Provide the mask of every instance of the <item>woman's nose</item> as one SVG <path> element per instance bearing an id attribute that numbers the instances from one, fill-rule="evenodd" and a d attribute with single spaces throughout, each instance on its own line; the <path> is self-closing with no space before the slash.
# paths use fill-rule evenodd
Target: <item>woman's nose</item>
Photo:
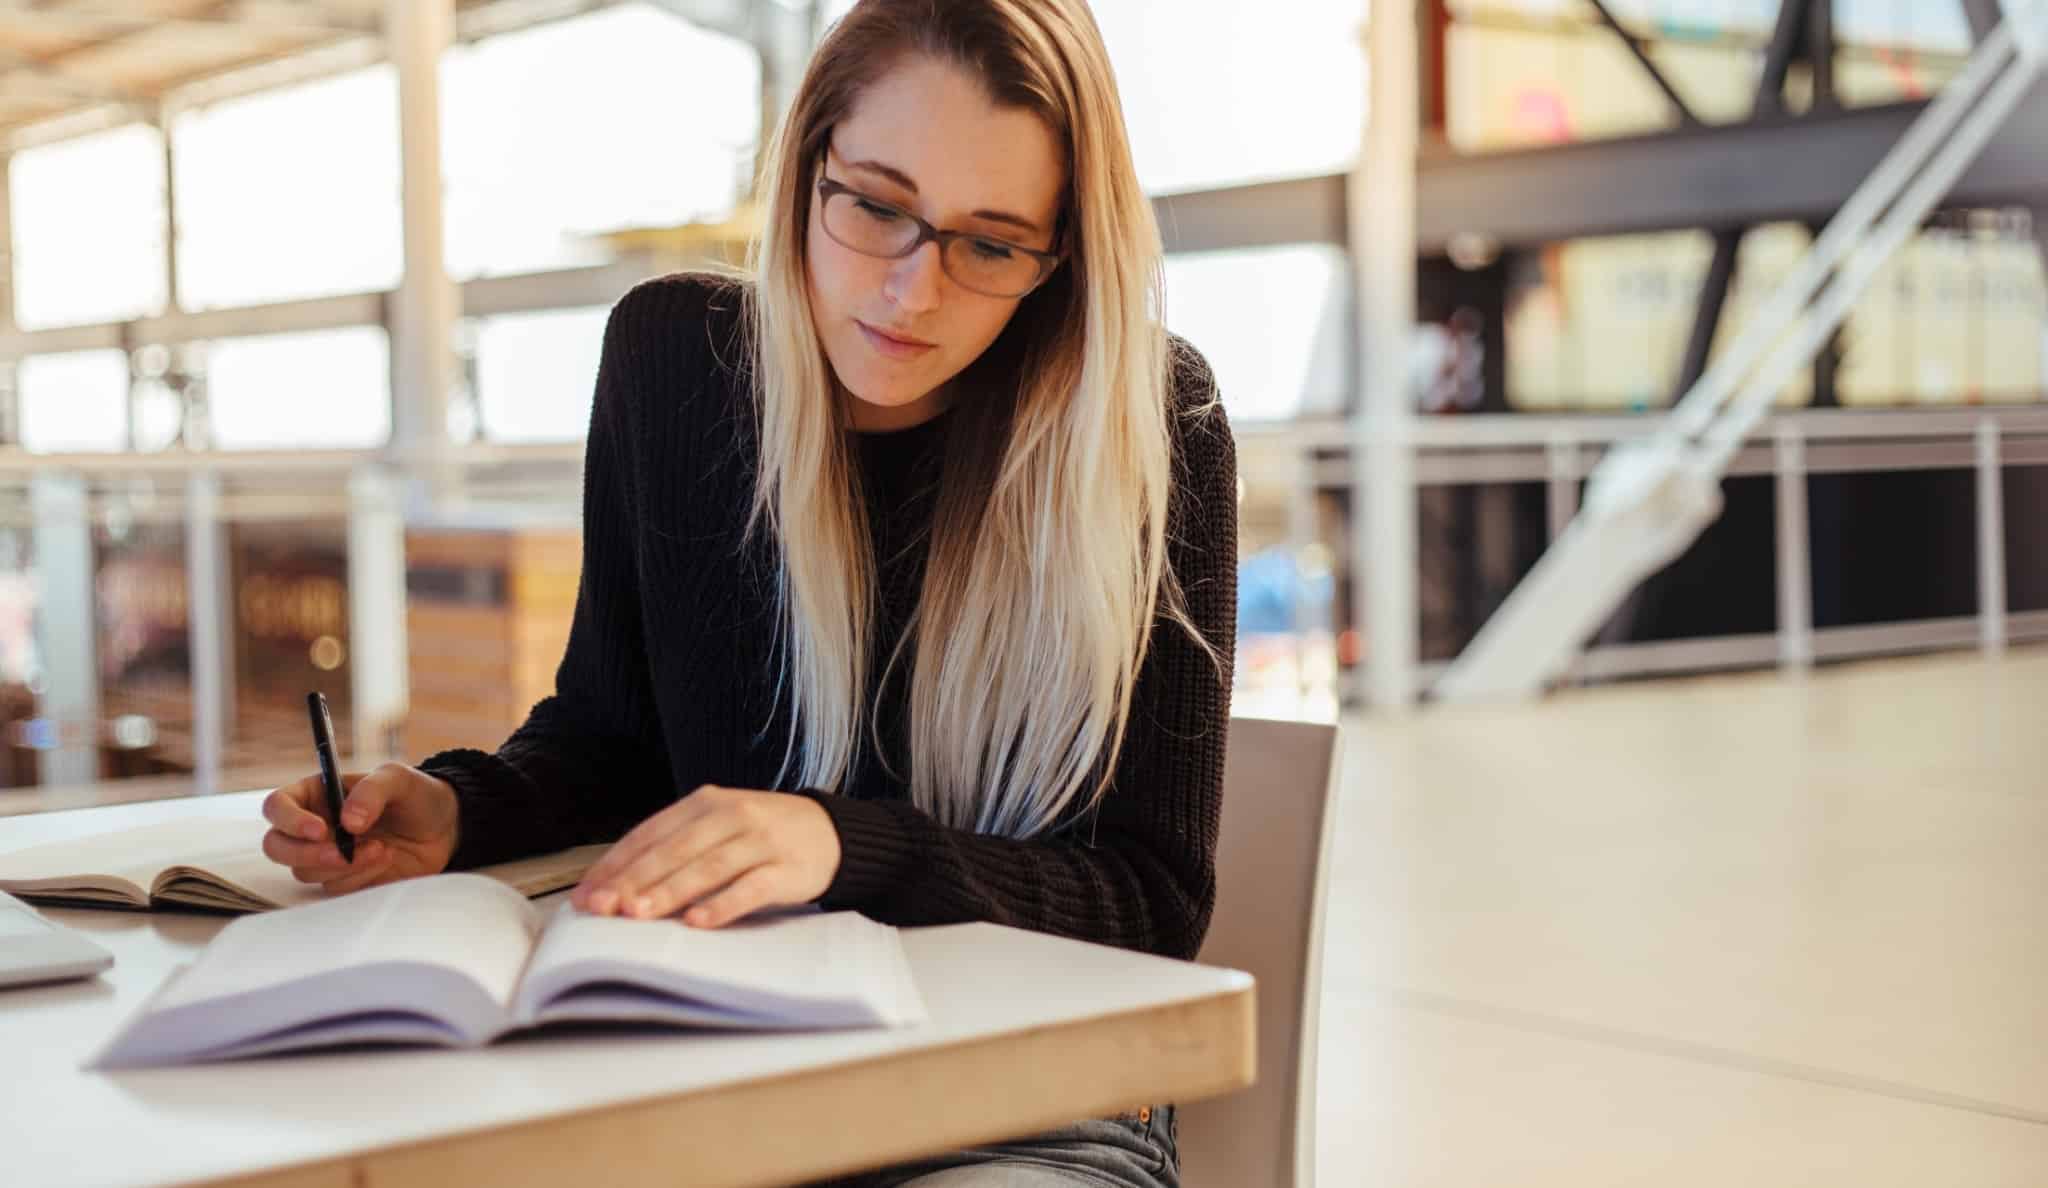
<path id="1" fill-rule="evenodd" d="M 899 306 L 909 311 L 924 312 L 937 307 L 943 282 L 943 269 L 940 246 L 937 242 L 928 242 L 906 257 L 894 263 L 889 275 L 888 294 Z"/>

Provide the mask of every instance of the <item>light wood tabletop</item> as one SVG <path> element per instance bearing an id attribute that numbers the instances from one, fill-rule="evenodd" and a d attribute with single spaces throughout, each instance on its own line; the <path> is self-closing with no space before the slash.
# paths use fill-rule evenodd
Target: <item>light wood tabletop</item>
<path id="1" fill-rule="evenodd" d="M 208 1183 L 446 1188 L 452 1184 L 776 1185 L 872 1166 L 1153 1103 L 1194 1100 L 1248 1086 L 1255 1070 L 1254 988 L 1248 975 L 981 923 L 904 931 L 904 943 L 932 1021 L 913 1028 L 796 1034 L 696 1034 L 645 1028 L 544 1032 L 480 1050 L 345 1050 L 215 1065 L 102 1073 L 82 1065 L 139 1003 L 225 924 L 223 916 L 46 908 L 46 913 L 114 952 L 114 969 L 87 981 L 0 991 L 0 1180 L 43 1187 Z M 0 819 L 0 871 L 8 849 L 180 815 L 255 812 L 259 794 L 249 793 Z"/>

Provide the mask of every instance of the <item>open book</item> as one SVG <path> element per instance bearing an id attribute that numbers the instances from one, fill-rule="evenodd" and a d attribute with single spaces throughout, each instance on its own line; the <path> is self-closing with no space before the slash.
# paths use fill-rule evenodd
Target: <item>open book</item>
<path id="1" fill-rule="evenodd" d="M 905 1025 L 926 1019 L 897 931 L 851 912 L 758 914 L 721 929 L 694 929 L 673 918 L 646 920 L 587 915 L 566 902 L 536 906 L 502 883 L 473 874 L 446 874 L 394 883 L 296 908 L 237 919 L 221 930 L 193 963 L 173 973 L 93 1061 L 101 1067 L 133 1067 L 226 1059 L 343 1043 L 411 1043 L 458 1047 L 484 1045 L 506 1033 L 560 1021 L 650 1022 L 723 1029 L 810 1028 Z"/>
<path id="2" fill-rule="evenodd" d="M 268 823 L 257 817 L 210 817 L 182 819 L 0 853 L 0 889 L 25 899 L 79 906 L 107 906 L 145 909 L 162 904 L 252 913 L 330 899 L 318 885 L 300 883 L 288 870 L 265 857 L 259 848 Z M 608 847 L 590 845 L 478 869 L 529 897 L 575 885 Z"/>

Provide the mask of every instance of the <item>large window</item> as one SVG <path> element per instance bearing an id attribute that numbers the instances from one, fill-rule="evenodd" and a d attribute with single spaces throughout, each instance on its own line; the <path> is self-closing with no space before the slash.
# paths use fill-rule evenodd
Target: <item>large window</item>
<path id="1" fill-rule="evenodd" d="M 314 296 L 393 288 L 401 278 L 400 173 L 396 76 L 391 66 L 379 66 L 308 84 L 226 101 L 176 117 L 172 130 L 179 211 L 181 300 L 189 310 L 230 307 Z"/>
<path id="2" fill-rule="evenodd" d="M 1116 0 L 1092 6 L 1115 68 L 1140 179 L 1149 192 L 1171 192 L 1279 177 L 1319 174 L 1345 169 L 1355 160 L 1362 134 L 1365 89 L 1362 0 L 1290 0 L 1281 6 L 1262 0 Z"/>
<path id="3" fill-rule="evenodd" d="M 166 302 L 164 227 L 164 160 L 162 140 L 156 129 L 139 124 L 20 151 L 9 162 L 14 257 L 14 299 L 17 324 L 28 329 L 114 321 L 159 313 Z"/>
<path id="4" fill-rule="evenodd" d="M 564 267 L 602 260 L 609 254 L 592 237 L 606 231 L 726 218 L 745 187 L 758 131 L 760 78 L 755 52 L 740 41 L 705 31 L 644 4 L 631 4 L 455 48 L 443 58 L 448 268 L 457 279 Z"/>
<path id="5" fill-rule="evenodd" d="M 1293 0 L 1277 5 L 1259 0 L 1100 0 L 1091 7 L 1113 62 L 1139 175 L 1148 192 L 1162 193 L 1345 170 L 1355 160 L 1362 135 L 1364 103 L 1364 0 Z M 850 0 L 827 0 L 821 12 L 834 21 L 852 7 Z"/>
<path id="6" fill-rule="evenodd" d="M 115 349 L 30 356 L 21 362 L 18 374 L 21 445 L 32 451 L 46 453 L 120 450 L 126 447 L 129 368 L 125 353 Z"/>
<path id="7" fill-rule="evenodd" d="M 484 438 L 494 441 L 580 440 L 586 433 L 608 309 L 590 308 L 482 319 L 477 328 L 476 362 L 479 410 Z"/>
<path id="8" fill-rule="evenodd" d="M 1345 255 L 1332 246 L 1301 245 L 1169 256 L 1166 264 L 1167 326 L 1195 346 L 1211 363 L 1226 410 L 1237 420 L 1271 420 L 1339 410 L 1351 383 L 1354 332 Z"/>
<path id="9" fill-rule="evenodd" d="M 224 340 L 212 343 L 207 354 L 208 394 L 213 442 L 222 448 L 370 448 L 384 444 L 390 435 L 390 365 L 387 338 L 382 327 L 355 327 L 335 330 Z"/>

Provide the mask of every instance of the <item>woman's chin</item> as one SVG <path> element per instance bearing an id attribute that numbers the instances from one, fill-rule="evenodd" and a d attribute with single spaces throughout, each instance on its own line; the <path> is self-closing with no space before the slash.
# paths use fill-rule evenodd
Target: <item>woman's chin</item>
<path id="1" fill-rule="evenodd" d="M 857 386 L 847 384 L 847 389 L 852 398 L 867 411 L 881 413 L 893 412 L 917 403 L 926 393 L 927 389 L 915 389 L 899 384 L 870 383 Z"/>

